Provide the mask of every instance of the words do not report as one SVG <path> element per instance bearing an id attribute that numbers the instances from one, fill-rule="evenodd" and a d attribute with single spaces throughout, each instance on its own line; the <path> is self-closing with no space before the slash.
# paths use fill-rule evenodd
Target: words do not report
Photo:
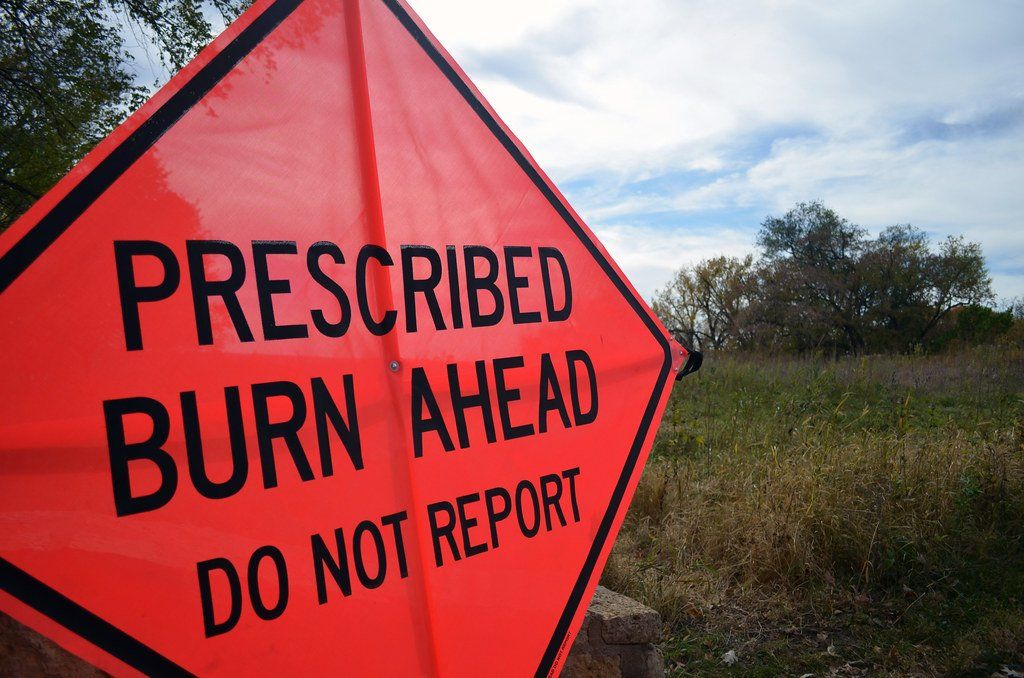
<path id="1" fill-rule="evenodd" d="M 336 527 L 331 534 L 311 533 L 305 547 L 287 557 L 283 548 L 269 543 L 258 547 L 242 563 L 220 556 L 195 563 L 204 634 L 207 638 L 227 633 L 236 627 L 248 607 L 262 622 L 276 619 L 284 613 L 291 599 L 289 561 L 297 559 L 313 572 L 317 605 L 324 605 L 339 597 L 348 599 L 357 589 L 374 590 L 391 580 L 408 578 L 410 570 L 407 543 L 417 535 L 407 535 L 408 509 L 375 518 L 361 520 L 352 528 Z M 582 522 L 577 483 L 581 468 L 577 467 L 522 480 L 505 487 L 500 485 L 425 505 L 433 567 L 439 568 L 497 550 L 510 539 L 528 539 Z"/>

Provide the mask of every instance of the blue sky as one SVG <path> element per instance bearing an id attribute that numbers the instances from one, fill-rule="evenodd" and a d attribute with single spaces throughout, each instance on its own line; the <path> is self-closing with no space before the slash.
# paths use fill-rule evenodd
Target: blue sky
<path id="1" fill-rule="evenodd" d="M 764 216 L 783 213 L 797 201 L 820 200 L 873 233 L 893 223 L 912 223 L 938 239 L 957 233 L 982 244 L 999 298 L 1024 296 L 1024 1 L 1006 0 L 978 2 L 886 1 L 830 3 L 775 0 L 557 0 L 410 0 L 411 4 L 590 225 L 642 294 L 649 297 L 679 266 L 720 254 L 739 255 L 754 251 L 755 234 Z M 135 49 L 140 82 L 163 81 L 167 75 L 141 49 Z"/>
<path id="2" fill-rule="evenodd" d="M 957 233 L 982 243 L 999 297 L 1024 296 L 1024 3 L 995 0 L 984 2 L 846 2 L 630 0 L 523 0 L 512 4 L 471 0 L 415 0 L 412 5 L 563 191 L 646 297 L 665 282 L 675 268 L 712 255 L 751 253 L 758 225 L 767 214 L 780 214 L 798 201 L 819 199 L 873 232 L 893 223 L 912 223 L 939 239 Z"/>

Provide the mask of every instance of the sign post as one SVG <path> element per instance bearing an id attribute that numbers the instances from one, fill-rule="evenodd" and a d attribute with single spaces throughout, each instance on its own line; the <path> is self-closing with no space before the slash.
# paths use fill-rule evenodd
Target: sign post
<path id="1" fill-rule="evenodd" d="M 111 673 L 272 673 L 292 667 L 357 675 L 547 674 L 558 671 L 628 506 L 684 350 L 674 343 L 586 226 L 410 9 L 401 0 L 280 0 L 258 2 L 0 237 L 0 329 L 7 363 L 0 413 L 0 609 Z"/>

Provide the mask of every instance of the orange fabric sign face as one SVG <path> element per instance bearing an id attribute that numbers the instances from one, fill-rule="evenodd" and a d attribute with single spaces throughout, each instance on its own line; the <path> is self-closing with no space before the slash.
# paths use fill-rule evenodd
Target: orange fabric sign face
<path id="1" fill-rule="evenodd" d="M 6 365 L 0 412 L 0 608 L 110 672 L 275 673 L 292 667 L 357 675 L 548 674 L 561 666 L 633 493 L 681 354 L 594 237 L 417 18 L 399 0 L 280 0 L 256 4 L 0 238 L 0 319 Z"/>

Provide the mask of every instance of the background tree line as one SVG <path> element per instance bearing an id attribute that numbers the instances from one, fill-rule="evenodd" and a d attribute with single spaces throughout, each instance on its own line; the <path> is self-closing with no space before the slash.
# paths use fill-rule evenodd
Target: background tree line
<path id="1" fill-rule="evenodd" d="M 781 217 L 766 217 L 757 238 L 761 256 L 717 257 L 681 268 L 654 298 L 653 307 L 658 316 L 685 341 L 702 350 L 731 348 L 826 353 L 904 352 L 921 348 L 935 350 L 954 342 L 987 343 L 1013 328 L 1015 310 L 993 311 L 994 294 L 980 245 L 952 236 L 935 246 L 924 232 L 906 223 L 889 227 L 873 238 L 820 202 L 800 203 Z"/>

